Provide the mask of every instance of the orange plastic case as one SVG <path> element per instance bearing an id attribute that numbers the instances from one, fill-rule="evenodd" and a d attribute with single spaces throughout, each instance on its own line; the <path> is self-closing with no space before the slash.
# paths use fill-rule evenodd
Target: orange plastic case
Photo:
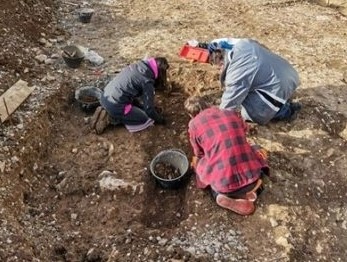
<path id="1" fill-rule="evenodd" d="M 209 58 L 209 51 L 206 49 L 201 48 L 197 47 L 193 47 L 186 44 L 181 48 L 179 56 L 196 61 L 204 63 L 207 63 Z"/>

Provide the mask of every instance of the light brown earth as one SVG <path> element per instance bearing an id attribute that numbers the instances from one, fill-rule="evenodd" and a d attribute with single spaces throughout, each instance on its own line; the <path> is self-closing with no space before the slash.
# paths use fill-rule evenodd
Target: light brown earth
<path id="1" fill-rule="evenodd" d="M 347 105 L 347 19 L 336 10 L 305 1 L 254 0 L 238 1 L 179 0 L 175 1 L 145 0 L 54 1 L 48 0 L 10 1 L 0 0 L 0 95 L 20 78 L 36 86 L 36 91 L 0 128 L 0 261 L 266 261 L 347 261 L 347 190 L 346 129 Z M 225 36 L 254 38 L 289 60 L 299 72 L 302 81 L 294 99 L 303 103 L 303 109 L 296 120 L 290 123 L 272 123 L 266 126 L 255 126 L 248 139 L 268 149 L 270 157 L 271 177 L 257 204 L 258 208 L 252 216 L 242 217 L 217 207 L 208 193 L 197 189 L 193 175 L 185 187 L 178 190 L 161 190 L 148 172 L 150 160 L 163 149 L 177 148 L 183 150 L 191 157 L 186 130 L 189 119 L 183 110 L 183 101 L 190 94 L 206 95 L 217 104 L 221 93 L 218 81 L 218 70 L 209 65 L 182 60 L 178 55 L 180 47 L 187 41 L 193 39 L 204 41 Z M 158 93 L 157 102 L 162 109 L 169 123 L 165 126 L 155 126 L 141 133 L 129 134 L 124 127 L 112 127 L 99 136 L 89 130 L 88 123 L 91 113 L 83 112 L 74 99 L 74 90 L 85 85 L 97 85 L 101 87 L 122 67 L 146 56 L 162 55 L 168 57 L 171 67 L 172 93 Z M 85 62 L 76 70 L 68 68 L 60 56 L 60 49 L 69 42 L 93 49 L 106 60 L 102 66 L 96 67 Z M 84 3 L 96 10 L 90 24 L 83 24 L 78 21 L 76 12 Z M 39 54 L 47 55 L 40 63 Z"/>

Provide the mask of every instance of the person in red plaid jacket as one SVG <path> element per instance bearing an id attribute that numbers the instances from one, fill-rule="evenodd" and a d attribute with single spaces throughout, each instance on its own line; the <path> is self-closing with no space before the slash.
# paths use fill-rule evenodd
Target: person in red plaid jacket
<path id="1" fill-rule="evenodd" d="M 265 151 L 258 146 L 251 146 L 246 139 L 247 126 L 239 113 L 233 110 L 224 110 L 214 106 L 210 107 L 202 97 L 192 96 L 186 100 L 184 106 L 191 118 L 189 125 L 189 138 L 194 154 L 192 162 L 192 166 L 196 172 L 197 187 L 202 189 L 209 188 L 218 205 L 242 215 L 247 215 L 251 214 L 255 211 L 255 207 L 254 203 L 262 189 L 262 176 L 270 171 L 266 160 L 267 156 Z"/>

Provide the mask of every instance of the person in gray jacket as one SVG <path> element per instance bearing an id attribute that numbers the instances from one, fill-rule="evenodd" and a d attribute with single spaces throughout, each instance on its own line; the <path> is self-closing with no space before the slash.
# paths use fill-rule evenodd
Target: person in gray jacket
<path id="1" fill-rule="evenodd" d="M 100 100 L 101 106 L 97 108 L 92 118 L 91 127 L 95 130 L 97 134 L 101 134 L 109 124 L 124 124 L 128 131 L 135 132 L 145 129 L 155 123 L 160 124 L 165 124 L 165 120 L 163 116 L 157 112 L 154 101 L 155 93 L 155 89 L 163 89 L 166 84 L 167 71 L 169 67 L 167 59 L 163 57 L 156 57 L 139 61 L 126 67 L 112 80 L 105 87 Z"/>
<path id="2" fill-rule="evenodd" d="M 225 109 L 240 109 L 244 119 L 253 122 L 264 125 L 273 120 L 291 120 L 295 118 L 296 114 L 301 108 L 301 104 L 291 102 L 290 100 L 294 92 L 300 83 L 298 73 L 290 63 L 261 44 L 254 40 L 248 39 L 222 38 L 211 41 L 208 47 L 210 51 L 210 62 L 221 66 L 221 75 L 220 79 L 224 90 L 221 100 L 220 108 Z"/>

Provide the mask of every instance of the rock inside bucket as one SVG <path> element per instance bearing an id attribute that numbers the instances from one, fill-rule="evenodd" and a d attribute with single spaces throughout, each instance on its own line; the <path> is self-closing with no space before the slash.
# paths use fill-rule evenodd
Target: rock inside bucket
<path id="1" fill-rule="evenodd" d="M 84 58 L 84 54 L 79 47 L 78 47 L 74 45 L 67 45 L 69 46 L 65 46 L 62 51 L 62 56 L 65 62 L 68 66 L 72 68 L 76 68 L 79 67 Z"/>
<path id="2" fill-rule="evenodd" d="M 89 23 L 91 19 L 94 12 L 94 9 L 88 8 L 84 8 L 79 11 L 79 18 L 82 23 Z"/>
<path id="3" fill-rule="evenodd" d="M 163 162 L 159 162 L 155 164 L 154 169 L 155 174 L 159 177 L 163 179 L 169 180 L 173 180 L 181 176 L 180 170 L 174 166 L 168 163 Z"/>

